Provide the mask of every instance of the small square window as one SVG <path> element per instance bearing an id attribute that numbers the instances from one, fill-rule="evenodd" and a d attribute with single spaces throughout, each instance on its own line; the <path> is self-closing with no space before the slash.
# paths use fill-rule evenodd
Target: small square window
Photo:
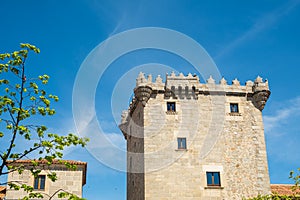
<path id="1" fill-rule="evenodd" d="M 186 149 L 186 138 L 177 138 L 178 145 L 178 149 Z"/>
<path id="2" fill-rule="evenodd" d="M 34 178 L 34 189 L 37 190 L 44 190 L 45 188 L 45 184 L 46 176 L 44 175 L 38 175 L 38 176 Z"/>
<path id="3" fill-rule="evenodd" d="M 230 112 L 233 113 L 239 113 L 239 110 L 238 103 L 230 103 Z"/>
<path id="4" fill-rule="evenodd" d="M 167 102 L 167 111 L 175 112 L 176 110 L 176 106 L 175 102 Z"/>
<path id="5" fill-rule="evenodd" d="M 207 180 L 207 186 L 221 186 L 220 177 L 220 172 L 206 172 Z"/>

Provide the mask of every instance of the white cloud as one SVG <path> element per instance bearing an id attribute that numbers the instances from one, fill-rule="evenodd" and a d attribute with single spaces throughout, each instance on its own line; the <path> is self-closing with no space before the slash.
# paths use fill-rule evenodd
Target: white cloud
<path id="1" fill-rule="evenodd" d="M 294 118 L 294 117 L 299 115 L 300 113 L 300 97 L 299 97 L 294 98 L 294 99 L 282 102 L 282 105 L 278 105 L 279 109 L 270 115 L 264 116 L 265 131 L 267 134 L 272 132 L 275 128 L 278 128 L 282 126 L 286 123 L 287 123 L 289 119 Z"/>
<path id="2" fill-rule="evenodd" d="M 98 142 L 91 141 L 88 143 L 88 147 L 92 149 L 95 148 L 105 148 L 109 147 L 114 146 L 117 148 L 124 149 L 125 151 L 125 140 L 123 135 L 119 133 L 104 133 L 106 134 L 101 134 L 101 136 L 100 135 L 100 134 L 96 137 L 104 137 L 103 138 L 102 143 L 98 143 Z M 105 137 L 105 142 L 104 140 Z"/>
<path id="3" fill-rule="evenodd" d="M 222 57 L 226 54 L 233 50 L 244 43 L 248 40 L 252 38 L 259 33 L 275 24 L 278 20 L 280 18 L 288 13 L 300 3 L 300 1 L 295 0 L 291 0 L 281 7 L 276 9 L 271 12 L 266 14 L 254 23 L 252 27 L 234 40 L 228 45 L 219 52 L 215 58 L 216 59 Z"/>
<path id="4" fill-rule="evenodd" d="M 289 171 L 298 168 L 299 164 L 300 154 L 297 153 L 299 149 L 299 145 L 298 145 L 300 137 L 299 133 L 300 127 L 298 122 L 300 118 L 300 96 L 299 96 L 292 99 L 285 101 L 280 102 L 279 104 L 272 102 L 271 102 L 270 108 L 274 107 L 274 103 L 277 109 L 271 110 L 271 113 L 264 117 L 265 130 L 266 136 L 266 142 L 271 182 L 276 183 L 286 183 L 289 181 L 288 178 Z"/>
<path id="5" fill-rule="evenodd" d="M 51 132 L 62 134 L 73 132 L 81 137 L 87 137 L 91 140 L 87 144 L 86 149 L 96 160 L 106 166 L 120 171 L 124 171 L 126 166 L 126 140 L 121 132 L 107 132 L 103 129 L 109 129 L 110 126 L 115 125 L 113 121 L 103 120 L 98 121 L 97 117 L 86 116 L 80 120 L 80 124 L 78 124 L 77 131 L 74 123 L 73 118 L 65 118 L 58 123 L 56 127 L 50 127 Z M 83 155 L 86 151 L 81 151 L 81 147 L 76 147 L 72 146 L 64 149 L 64 159 L 73 159 L 77 160 L 80 159 L 84 161 L 85 157 L 89 157 L 89 155 Z"/>
<path id="6" fill-rule="evenodd" d="M 106 120 L 100 120 L 99 122 L 97 118 L 91 116 L 86 116 L 80 120 L 76 132 L 75 122 L 74 124 L 73 118 L 65 119 L 59 122 L 58 126 L 52 128 L 53 132 L 60 133 L 68 133 L 72 132 L 82 137 L 86 137 L 90 139 L 86 147 L 87 151 L 93 155 L 95 159 L 107 166 L 110 166 L 115 169 L 120 165 L 123 170 L 123 166 L 125 162 L 123 154 L 125 155 L 126 149 L 126 141 L 122 133 L 116 132 L 107 132 L 103 130 L 108 129 L 113 129 L 108 127 L 115 126 L 114 122 Z M 77 159 L 76 156 L 74 158 L 74 153 L 76 154 L 81 147 L 76 147 L 72 146 L 64 149 L 64 159 L 69 159 L 70 155 L 73 159 Z M 81 155 L 77 155 L 80 157 Z"/>
<path id="7" fill-rule="evenodd" d="M 119 171 L 125 171 L 126 169 L 126 142 L 123 135 L 118 133 L 111 133 L 107 134 L 98 134 L 97 137 L 98 137 L 97 141 L 91 141 L 87 146 L 87 150 L 93 155 L 96 160 L 110 168 L 115 169 Z"/>

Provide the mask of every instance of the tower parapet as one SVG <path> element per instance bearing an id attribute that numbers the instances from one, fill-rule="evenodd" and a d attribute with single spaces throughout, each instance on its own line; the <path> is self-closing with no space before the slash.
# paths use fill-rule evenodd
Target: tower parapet
<path id="1" fill-rule="evenodd" d="M 139 101 L 144 106 L 146 106 L 147 102 L 153 94 L 154 97 L 157 93 L 164 94 L 164 98 L 167 99 L 173 98 L 174 99 L 192 99 L 190 98 L 198 99 L 198 95 L 215 95 L 238 96 L 244 96 L 252 100 L 255 107 L 261 111 L 263 110 L 270 95 L 268 80 L 264 81 L 259 75 L 254 82 L 249 80 L 242 86 L 237 78 L 233 79 L 230 86 L 224 76 L 217 84 L 215 79 L 211 76 L 206 80 L 206 83 L 201 83 L 199 77 L 190 73 L 186 76 L 181 73 L 180 72 L 177 76 L 173 71 L 170 75 L 166 73 L 166 80 L 164 83 L 160 75 L 156 76 L 155 81 L 152 80 L 152 76 L 150 73 L 146 78 L 144 73 L 140 72 L 136 80 L 136 86 L 134 89 L 134 96 L 130 104 L 128 111 L 122 115 L 122 121 L 120 125 L 121 129 L 126 138 L 126 133 L 125 133 L 127 121 L 126 118 L 132 114 L 136 107 Z"/>
<path id="2" fill-rule="evenodd" d="M 206 81 L 206 83 L 201 83 L 199 77 L 196 75 L 189 74 L 185 76 L 181 73 L 177 76 L 173 71 L 170 75 L 166 74 L 166 79 L 165 84 L 159 74 L 153 83 L 152 79 L 152 75 L 150 75 L 146 78 L 144 74 L 141 71 L 136 80 L 136 86 L 134 90 L 135 95 L 130 106 L 129 110 L 134 109 L 135 105 L 139 100 L 145 106 L 150 97 L 158 93 L 164 93 L 164 98 L 181 98 L 179 99 L 188 98 L 196 98 L 197 100 L 199 94 L 211 94 L 209 95 L 219 94 L 217 95 L 223 94 L 227 96 L 246 96 L 252 99 L 254 104 L 259 110 L 263 110 L 264 107 L 269 97 L 270 93 L 268 81 L 264 81 L 259 75 L 254 81 L 248 80 L 245 85 L 241 85 L 239 80 L 237 79 L 232 80 L 232 84 L 230 86 L 224 76 L 217 84 L 215 79 L 211 75 Z"/>

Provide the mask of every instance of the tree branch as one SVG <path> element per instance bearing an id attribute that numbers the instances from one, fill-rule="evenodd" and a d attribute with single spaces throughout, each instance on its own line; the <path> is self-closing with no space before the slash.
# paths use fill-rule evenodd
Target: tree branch
<path id="1" fill-rule="evenodd" d="M 14 125 L 16 124 L 16 122 L 12 113 L 11 110 L 7 104 L 7 108 L 10 116 L 12 120 Z"/>
<path id="2" fill-rule="evenodd" d="M 0 167 L 0 174 L 2 174 L 3 169 L 6 164 L 7 164 L 7 160 L 9 157 L 11 153 L 17 134 L 17 131 L 20 120 L 21 113 L 23 100 L 24 86 L 26 80 L 25 77 L 25 64 L 26 58 L 24 58 L 24 59 L 21 66 L 22 68 L 22 73 L 21 78 L 22 76 L 21 85 L 20 96 L 19 109 L 15 125 L 15 127 L 13 127 L 13 134 L 12 138 L 10 142 L 9 148 L 7 150 L 7 155 L 3 160 L 3 162 L 1 166 Z"/>

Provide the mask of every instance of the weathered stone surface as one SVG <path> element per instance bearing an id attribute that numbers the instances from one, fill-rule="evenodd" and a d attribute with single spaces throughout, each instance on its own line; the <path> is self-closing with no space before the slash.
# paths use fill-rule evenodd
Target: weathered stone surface
<path id="1" fill-rule="evenodd" d="M 49 166 L 44 164 L 40 164 L 38 168 L 42 170 L 39 175 L 44 175 L 46 176 L 45 185 L 45 190 L 35 190 L 44 194 L 44 200 L 49 199 L 49 197 L 56 193 L 60 190 L 66 191 L 70 193 L 75 194 L 80 197 L 82 197 L 82 187 L 85 183 L 86 175 L 86 163 L 80 162 L 80 165 L 76 165 L 78 169 L 74 170 L 69 169 L 62 164 L 53 164 Z M 34 177 L 29 171 L 32 167 L 29 161 L 25 160 L 23 163 L 22 159 L 20 162 L 25 166 L 25 170 L 21 175 L 16 171 L 12 172 L 8 174 L 8 182 L 16 182 L 30 186 L 34 187 Z M 22 189 L 15 190 L 7 188 L 6 199 L 21 199 L 29 194 Z M 54 171 L 57 175 L 57 179 L 54 183 L 46 175 L 50 173 Z M 64 200 L 64 198 L 59 198 L 56 194 L 53 198 L 53 200 L 57 200 L 59 199 Z M 75 160 L 71 162 L 76 163 Z"/>
<path id="2" fill-rule="evenodd" d="M 218 85 L 211 76 L 206 84 L 201 84 L 198 77 L 190 74 L 186 77 L 181 73 L 178 77 L 173 72 L 166 80 L 164 87 L 144 80 L 143 73 L 137 80 L 137 87 L 150 87 L 152 93 L 145 103 L 140 97 L 134 98 L 128 113 L 120 126 L 127 140 L 127 200 L 152 200 L 163 199 L 170 200 L 201 199 L 222 200 L 226 199 L 230 200 L 270 193 L 270 187 L 262 117 L 262 110 L 269 96 L 257 97 L 257 94 L 261 95 L 265 92 L 270 94 L 267 80 L 265 83 L 260 77 L 253 82 L 249 81 L 243 87 L 236 78 L 231 85 L 227 85 L 226 79 L 222 79 Z M 206 172 L 220 172 L 221 187 L 207 187 L 207 181 Z M 186 138 L 186 149 L 177 149 L 177 138 Z M 167 102 L 176 102 L 176 111 L 167 111 Z M 238 105 L 238 113 L 232 113 L 229 106 L 233 103 Z"/>

